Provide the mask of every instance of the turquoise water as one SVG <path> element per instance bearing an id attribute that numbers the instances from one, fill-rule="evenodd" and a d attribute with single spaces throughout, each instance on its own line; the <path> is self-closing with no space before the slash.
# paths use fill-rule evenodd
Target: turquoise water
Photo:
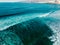
<path id="1" fill-rule="evenodd" d="M 43 3 L 21 3 L 17 2 L 19 3 L 0 3 L 0 24 L 1 22 L 0 26 L 0 30 L 1 30 L 5 29 L 11 26 L 22 22 L 25 21 L 32 19 L 36 17 L 41 17 L 42 15 L 50 15 L 50 13 L 52 13 L 60 9 L 60 5 L 56 4 L 52 4 L 46 3 L 47 4 Z M 47 14 L 45 14 L 45 13 L 46 13 Z M 45 16 L 43 16 L 43 17 L 44 17 Z M 3 28 L 2 29 L 2 27 L 3 27 Z"/>
<path id="2" fill-rule="evenodd" d="M 58 42 L 58 44 L 59 45 L 60 43 L 59 44 L 60 41 L 59 39 L 60 39 L 59 36 L 60 33 L 59 33 L 58 32 L 60 31 L 59 28 L 60 30 L 60 25 L 59 27 L 60 23 L 60 14 L 59 16 L 60 12 L 60 5 L 59 4 L 55 4 L 43 3 L 22 3 L 19 2 L 15 3 L 0 3 L 0 45 L 57 45 Z M 59 42 L 57 41 L 55 42 L 57 43 L 53 43 L 55 40 L 55 38 L 52 36 L 55 36 L 55 33 L 57 34 L 57 32 L 58 34 L 56 37 L 58 37 L 58 39 L 57 40 L 59 40 Z M 52 39 L 49 39 L 50 36 Z"/>
<path id="3" fill-rule="evenodd" d="M 46 13 L 51 11 L 58 10 L 60 9 L 60 5 L 58 4 L 53 4 L 45 3 L 47 4 L 43 3 L 22 3 L 16 2 L 18 3 L 0 3 L 0 16 L 7 15 L 14 15 L 18 14 L 22 13 L 20 14 L 27 13 Z"/>

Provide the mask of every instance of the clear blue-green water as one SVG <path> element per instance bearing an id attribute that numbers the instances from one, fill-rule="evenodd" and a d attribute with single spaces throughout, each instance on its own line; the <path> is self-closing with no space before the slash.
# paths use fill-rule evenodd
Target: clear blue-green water
<path id="1" fill-rule="evenodd" d="M 0 31 L 1 29 L 3 30 L 4 29 L 7 27 L 12 26 L 10 25 L 14 25 L 27 20 L 32 19 L 36 17 L 41 17 L 42 15 L 50 15 L 50 13 L 52 13 L 58 10 L 60 10 L 60 5 L 56 4 L 52 4 L 46 3 L 47 4 L 43 3 L 22 3 L 19 2 L 15 3 L 0 3 L 0 24 L 1 22 L 0 27 Z M 3 26 L 5 28 L 2 29 L 2 28 Z M 45 16 L 43 16 L 43 17 L 44 17 Z M 55 15 L 55 17 L 56 17 L 56 16 Z M 3 21 L 3 22 L 2 23 L 2 21 Z"/>
<path id="2" fill-rule="evenodd" d="M 0 45 L 60 45 L 60 42 L 59 44 L 60 40 L 59 40 L 60 38 L 59 33 L 60 35 L 60 29 L 59 31 L 60 27 L 60 4 L 56 4 L 44 3 L 24 3 L 19 2 L 15 3 L 0 3 Z M 57 37 L 58 37 L 58 38 L 54 38 Z"/>
<path id="3" fill-rule="evenodd" d="M 59 4 L 55 4 L 43 3 L 22 3 L 19 2 L 15 3 L 0 3 L 0 16 L 6 15 L 17 14 L 15 13 L 19 14 L 22 13 L 20 14 L 27 13 L 34 13 L 32 12 L 39 13 L 45 13 L 55 10 L 59 10 L 60 9 L 60 5 Z"/>

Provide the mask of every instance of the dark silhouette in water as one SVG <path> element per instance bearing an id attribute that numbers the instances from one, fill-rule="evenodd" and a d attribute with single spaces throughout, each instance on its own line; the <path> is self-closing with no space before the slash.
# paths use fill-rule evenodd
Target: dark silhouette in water
<path id="1" fill-rule="evenodd" d="M 9 31 L 16 34 L 22 41 L 21 44 L 23 42 L 24 45 L 53 45 L 53 43 L 48 37 L 52 36 L 53 34 L 52 30 L 41 20 L 39 19 L 41 18 L 34 18 L 36 19 L 32 19 L 25 22 L 20 23 L 10 27 L 2 32 L 7 31 L 8 32 Z M 20 43 L 19 45 L 21 45 Z M 16 39 L 17 39 L 17 38 L 16 37 Z M 13 43 L 13 40 L 12 41 Z M 16 43 L 17 43 L 17 42 L 16 41 Z M 11 45 L 12 45 L 12 44 L 11 43 Z M 15 44 L 14 43 L 14 45 L 15 45 Z"/>

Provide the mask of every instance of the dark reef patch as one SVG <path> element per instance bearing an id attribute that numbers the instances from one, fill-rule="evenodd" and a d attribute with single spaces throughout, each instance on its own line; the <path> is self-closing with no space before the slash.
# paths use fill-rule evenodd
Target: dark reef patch
<path id="1" fill-rule="evenodd" d="M 17 35 L 16 36 L 18 36 L 18 38 L 20 38 L 21 39 L 21 43 L 19 45 L 21 45 L 21 43 L 25 45 L 53 45 L 53 42 L 48 38 L 49 37 L 53 35 L 53 31 L 43 22 L 43 20 L 40 20 L 40 18 L 35 18 L 15 25 L 16 25 L 12 26 L 2 32 L 6 31 L 7 32 L 10 31 L 8 34 L 10 34 L 10 32 L 11 32 Z M 10 37 L 13 35 L 10 35 Z M 14 40 L 11 41 L 14 42 Z M 20 41 L 17 41 L 16 43 Z M 10 42 L 11 43 L 10 45 L 11 45 L 12 43 Z M 7 40 L 8 41 L 8 39 Z M 9 36 L 8 36 L 9 37 Z M 17 38 L 16 38 L 17 39 Z M 23 42 L 23 43 L 22 42 Z"/>

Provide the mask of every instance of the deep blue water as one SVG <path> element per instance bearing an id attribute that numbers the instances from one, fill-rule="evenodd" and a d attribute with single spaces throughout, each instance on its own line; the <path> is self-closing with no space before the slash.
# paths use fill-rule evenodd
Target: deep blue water
<path id="1" fill-rule="evenodd" d="M 15 3 L 0 3 L 0 16 L 7 15 L 13 15 L 17 14 L 30 13 L 46 13 L 52 11 L 59 10 L 60 9 L 60 5 L 59 4 L 55 4 L 43 3 L 22 3 L 19 2 Z"/>

